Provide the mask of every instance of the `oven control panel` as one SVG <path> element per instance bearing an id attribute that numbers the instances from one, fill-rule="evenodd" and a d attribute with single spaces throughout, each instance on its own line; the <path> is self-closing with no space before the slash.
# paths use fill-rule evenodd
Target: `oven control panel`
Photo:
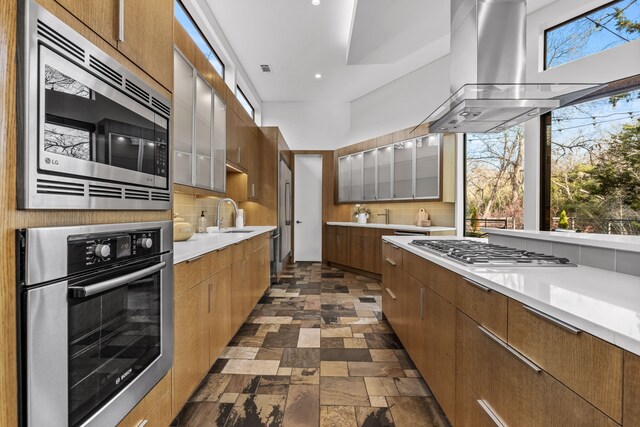
<path id="1" fill-rule="evenodd" d="M 84 235 L 70 236 L 67 244 L 68 252 L 68 274 L 80 272 L 126 260 L 130 260 L 160 253 L 160 230 L 144 230 L 122 233 Z"/>

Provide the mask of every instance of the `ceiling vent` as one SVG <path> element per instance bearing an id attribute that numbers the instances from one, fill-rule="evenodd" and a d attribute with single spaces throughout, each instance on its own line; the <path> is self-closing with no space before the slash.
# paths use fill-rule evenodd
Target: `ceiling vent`
<path id="1" fill-rule="evenodd" d="M 260 67 L 263 73 L 271 73 L 272 71 L 270 65 L 266 64 L 261 64 Z"/>

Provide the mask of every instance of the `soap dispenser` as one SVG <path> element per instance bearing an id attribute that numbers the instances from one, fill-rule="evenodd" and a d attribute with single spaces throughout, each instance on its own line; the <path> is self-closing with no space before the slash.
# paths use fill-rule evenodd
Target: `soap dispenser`
<path id="1" fill-rule="evenodd" d="M 201 217 L 199 218 L 198 227 L 198 232 L 201 233 L 205 233 L 206 231 L 207 225 L 207 221 L 205 216 L 205 212 L 207 211 L 201 211 Z"/>

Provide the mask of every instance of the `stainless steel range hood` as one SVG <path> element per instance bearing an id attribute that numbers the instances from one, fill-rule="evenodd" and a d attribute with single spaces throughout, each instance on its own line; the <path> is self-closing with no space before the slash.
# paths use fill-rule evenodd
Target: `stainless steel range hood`
<path id="1" fill-rule="evenodd" d="M 565 105 L 598 89 L 600 84 L 525 84 L 526 40 L 526 0 L 451 0 L 451 29 L 450 80 L 452 96 L 426 119 L 429 123 L 429 131 L 433 133 L 476 133 L 500 131 Z"/>

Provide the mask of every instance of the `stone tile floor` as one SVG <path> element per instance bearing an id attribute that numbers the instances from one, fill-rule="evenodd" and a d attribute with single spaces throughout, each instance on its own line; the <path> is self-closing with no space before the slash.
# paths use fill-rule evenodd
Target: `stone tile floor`
<path id="1" fill-rule="evenodd" d="M 381 287 L 378 281 L 315 263 L 298 263 L 288 267 L 279 282 L 264 295 L 174 422 L 174 426 L 187 427 L 213 426 L 220 427 L 306 427 L 449 426 L 448 421 L 395 334 L 381 312 Z"/>

